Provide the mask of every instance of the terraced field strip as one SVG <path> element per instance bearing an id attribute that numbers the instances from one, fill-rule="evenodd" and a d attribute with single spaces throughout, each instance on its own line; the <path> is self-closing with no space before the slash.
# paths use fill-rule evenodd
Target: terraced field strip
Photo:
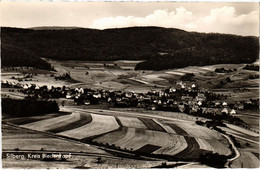
<path id="1" fill-rule="evenodd" d="M 145 145 L 137 150 L 137 152 L 144 153 L 148 153 L 149 154 L 155 151 L 160 148 L 162 147 L 155 145 L 148 144 L 146 145 Z"/>
<path id="2" fill-rule="evenodd" d="M 247 130 L 243 128 L 233 125 L 229 124 L 227 124 L 227 127 L 235 131 L 246 134 L 247 135 L 249 135 L 253 137 L 258 137 L 259 139 L 259 134 L 251 131 L 249 130 Z"/>
<path id="3" fill-rule="evenodd" d="M 134 151 L 135 150 L 134 147 L 134 145 L 137 145 L 137 143 L 133 143 L 132 146 L 129 144 L 127 143 L 130 143 L 132 139 L 136 137 L 135 134 L 135 129 L 133 128 L 127 128 L 127 130 L 123 137 L 120 138 L 116 141 L 114 141 L 115 146 L 120 146 L 121 148 L 125 148 L 130 150 L 132 147 Z M 142 143 L 140 147 L 144 146 L 142 145 Z M 145 137 L 144 138 L 145 140 Z M 140 146 L 140 143 L 139 144 Z"/>
<path id="4" fill-rule="evenodd" d="M 198 142 L 195 139 L 195 138 L 187 136 L 184 136 L 185 139 L 188 144 L 188 147 L 187 147 L 182 151 L 174 156 L 178 157 L 176 158 L 198 158 L 201 153 L 202 150 L 200 150 Z"/>
<path id="5" fill-rule="evenodd" d="M 178 134 L 171 128 L 171 127 L 159 121 L 160 120 L 153 119 L 153 121 L 154 121 L 159 125 L 168 133 Z"/>
<path id="6" fill-rule="evenodd" d="M 163 128 L 152 119 L 146 118 L 138 118 L 142 123 L 143 121 L 143 124 L 150 130 L 159 131 L 163 132 L 166 132 Z"/>
<path id="7" fill-rule="evenodd" d="M 177 71 L 179 72 L 186 73 L 195 73 L 189 69 L 178 69 Z"/>
<path id="8" fill-rule="evenodd" d="M 112 145 L 113 144 L 117 147 L 119 147 L 123 149 L 131 150 L 132 149 L 134 151 L 138 150 L 146 145 L 153 145 L 158 147 L 159 148 L 152 153 L 157 154 L 174 155 L 184 150 L 187 146 L 187 144 L 183 136 L 170 134 L 162 132 L 142 129 L 129 128 L 123 127 L 119 129 L 121 130 L 114 131 L 103 135 L 94 139 L 93 141 L 100 143 Z"/>
<path id="9" fill-rule="evenodd" d="M 179 135 L 184 135 L 182 136 L 186 135 L 187 137 L 188 133 L 181 128 L 175 124 L 171 124 L 173 123 L 169 124 L 171 123 L 167 124 Z"/>
<path id="10" fill-rule="evenodd" d="M 193 124 L 193 121 L 170 117 L 157 115 L 141 113 L 128 111 L 119 111 L 111 110 L 93 109 L 88 109 L 88 112 L 91 113 L 103 115 L 109 115 L 122 116 L 135 117 L 139 117 L 153 119 L 161 119 L 165 120 L 174 121 L 190 123 L 192 122 Z M 77 111 L 81 111 L 86 112 L 86 110 L 79 108 L 71 106 L 69 107 L 61 107 L 60 109 L 63 111 L 70 112 Z"/>
<path id="11" fill-rule="evenodd" d="M 157 154 L 171 155 L 172 156 L 177 154 L 182 151 L 186 148 L 188 147 L 188 145 L 184 137 L 180 135 L 169 134 L 171 138 L 171 139 L 168 144 L 157 150 L 152 153 Z"/>
<path id="12" fill-rule="evenodd" d="M 19 150 L 36 150 L 40 151 L 43 147 L 44 151 L 55 151 L 76 152 L 84 152 L 92 153 L 109 154 L 101 150 L 87 144 L 72 140 L 59 137 L 54 134 L 51 134 L 47 132 L 41 132 L 23 128 L 14 125 L 10 125 L 2 124 L 2 146 L 3 150 L 14 150 L 15 148 L 19 148 Z"/>
<path id="13" fill-rule="evenodd" d="M 91 114 L 92 118 L 92 121 L 88 124 L 81 126 L 81 127 L 65 131 L 57 134 L 60 135 L 65 136 L 77 139 L 81 139 L 89 137 L 98 135 L 112 131 L 117 129 L 120 127 L 117 122 L 114 116 L 107 116 L 95 114 Z"/>
<path id="14" fill-rule="evenodd" d="M 250 136 L 252 135 L 247 135 L 244 133 L 238 132 L 240 131 L 233 130 L 229 128 L 223 127 L 218 127 L 227 133 L 228 134 L 236 135 L 241 137 L 256 141 L 259 141 L 259 138 L 255 137 Z"/>
<path id="15" fill-rule="evenodd" d="M 47 131 L 53 129 L 59 128 L 67 125 L 73 122 L 76 122 L 81 121 L 81 113 L 75 112 L 73 113 L 68 115 L 56 117 L 55 118 L 47 119 L 40 121 L 35 122 L 23 125 L 20 127 L 23 127 L 35 130 L 42 131 Z"/>
<path id="16" fill-rule="evenodd" d="M 243 137 L 240 136 L 229 132 L 226 133 L 229 134 L 235 137 L 246 141 L 251 142 L 255 144 L 258 144 L 259 146 L 259 141 L 256 141 Z"/>
<path id="17" fill-rule="evenodd" d="M 65 124 L 60 124 L 60 125 L 52 129 L 48 130 L 49 132 L 58 133 L 69 130 L 77 128 L 89 123 L 92 121 L 92 118 L 90 114 L 80 114 L 80 119 L 78 121 L 74 121 L 73 123 L 73 121 L 64 123 Z"/>
<path id="18" fill-rule="evenodd" d="M 217 153 L 224 155 L 229 155 L 231 154 L 231 150 L 228 148 L 229 144 L 228 141 L 225 141 L 226 139 L 219 140 L 215 139 L 206 139 L 206 140 L 214 149 Z"/>
<path id="19" fill-rule="evenodd" d="M 190 124 L 192 123 L 182 123 L 176 122 L 176 125 L 182 129 L 190 136 L 195 138 L 212 139 L 222 139 L 222 137 L 220 133 L 216 131 L 213 131 L 209 129 L 206 127 L 197 125 L 194 123 Z"/>
<path id="20" fill-rule="evenodd" d="M 199 145 L 199 148 L 203 150 L 208 150 L 209 151 L 216 152 L 214 148 L 215 147 L 212 147 L 209 143 L 209 142 L 204 139 L 201 139 L 197 138 L 196 140 Z"/>
<path id="21" fill-rule="evenodd" d="M 222 155 L 229 155 L 231 153 L 229 147 L 228 149 L 228 145 L 223 144 L 222 142 L 214 139 L 201 139 L 197 138 L 196 141 L 198 142 L 200 149 L 210 151 L 221 154 Z"/>
<path id="22" fill-rule="evenodd" d="M 206 73 L 209 72 L 205 70 L 200 68 L 189 68 L 189 70 L 193 73 Z"/>
<path id="23" fill-rule="evenodd" d="M 119 140 L 125 137 L 128 130 L 128 128 L 126 127 L 121 127 L 120 129 L 109 133 L 103 135 L 99 137 L 93 139 L 94 142 L 103 143 L 103 144 L 107 144 L 111 145 L 116 143 Z"/>
<path id="24" fill-rule="evenodd" d="M 173 75 L 183 76 L 185 73 L 184 73 L 177 71 L 169 71 L 165 73 Z"/>
<path id="25" fill-rule="evenodd" d="M 51 114 L 40 116 L 35 116 L 27 117 L 23 117 L 8 119 L 3 120 L 5 121 L 13 124 L 20 125 L 26 124 L 30 123 L 43 120 L 45 119 L 56 118 L 54 117 L 65 116 L 59 113 L 53 113 L 55 114 Z"/>
<path id="26" fill-rule="evenodd" d="M 232 162 L 231 167 L 232 168 L 258 168 L 259 170 L 259 158 L 255 156 L 255 155 L 250 152 L 247 152 L 243 151 L 242 153 L 241 151 L 241 156 L 236 160 Z"/>
<path id="27" fill-rule="evenodd" d="M 143 129 L 147 129 L 148 128 L 144 125 L 142 121 L 141 122 L 138 118 L 130 117 L 126 117 L 118 116 L 118 118 L 122 124 L 122 126 L 126 127 L 139 128 Z"/>

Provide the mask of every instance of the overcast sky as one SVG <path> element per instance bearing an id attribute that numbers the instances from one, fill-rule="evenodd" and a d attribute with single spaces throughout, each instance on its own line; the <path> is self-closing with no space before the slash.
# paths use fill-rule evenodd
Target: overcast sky
<path id="1" fill-rule="evenodd" d="M 197 2 L 181 2 L 183 3 L 175 2 L 0 2 L 0 22 L 1 26 L 29 28 L 27 27 L 50 26 L 71 26 L 91 28 L 101 29 L 110 28 L 116 28 L 134 26 L 158 26 L 170 28 L 178 28 L 190 31 L 227 33 L 245 35 L 259 35 L 259 5 L 257 2 L 251 3 L 217 3 L 211 2 L 207 3 Z"/>

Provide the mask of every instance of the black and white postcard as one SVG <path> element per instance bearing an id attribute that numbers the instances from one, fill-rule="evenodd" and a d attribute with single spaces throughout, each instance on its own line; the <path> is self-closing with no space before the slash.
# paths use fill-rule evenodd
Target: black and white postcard
<path id="1" fill-rule="evenodd" d="M 1 98 L 2 120 L 2 168 L 21 169 L 109 169 L 191 168 L 259 168 L 259 2 L 253 2 L 129 2 L 96 2 L 83 2 L 11 1 L 1 1 L 0 5 L 1 47 Z"/>

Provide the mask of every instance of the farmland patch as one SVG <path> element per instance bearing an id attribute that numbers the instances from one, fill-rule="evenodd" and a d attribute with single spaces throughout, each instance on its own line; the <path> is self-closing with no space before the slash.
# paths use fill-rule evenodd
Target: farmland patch
<path id="1" fill-rule="evenodd" d="M 173 130 L 174 129 L 169 126 L 159 121 L 160 120 L 153 119 L 156 123 L 162 127 L 167 133 L 171 133 L 175 134 L 177 133 Z"/>
<path id="2" fill-rule="evenodd" d="M 34 150 L 55 151 L 76 152 L 101 153 L 106 153 L 103 151 L 95 148 L 83 143 L 79 143 L 71 141 L 64 140 L 53 137 L 51 137 L 42 133 L 37 132 L 10 126 L 8 125 L 3 125 L 2 123 L 2 149 L 5 150 L 15 150 L 13 149 L 17 148 L 20 150 Z"/>
<path id="3" fill-rule="evenodd" d="M 201 153 L 199 147 L 199 145 L 195 139 L 196 138 L 185 136 L 184 137 L 185 139 L 188 144 L 188 147 L 187 147 L 182 151 L 174 156 L 178 157 L 176 158 L 198 158 Z"/>
<path id="4" fill-rule="evenodd" d="M 89 123 L 78 128 L 73 129 L 61 132 L 62 133 L 57 133 L 60 135 L 78 139 L 88 138 L 89 137 L 98 135 L 109 132 L 115 130 L 119 128 L 119 126 L 114 116 L 108 116 L 93 114 L 91 114 L 92 118 L 92 121 Z"/>
<path id="5" fill-rule="evenodd" d="M 222 138 L 221 134 L 215 131 L 213 131 L 207 128 L 208 127 L 199 126 L 194 123 L 190 124 L 192 123 L 181 122 L 183 123 L 176 122 L 177 126 L 184 130 L 186 133 L 186 135 L 196 138 L 211 139 L 222 139 Z"/>
<path id="6" fill-rule="evenodd" d="M 82 113 L 75 112 L 69 115 L 61 116 L 49 119 L 47 119 L 40 121 L 35 122 L 23 125 L 21 126 L 23 127 L 35 130 L 42 131 L 46 131 L 54 129 L 59 129 L 59 128 L 67 126 L 68 124 L 80 121 L 83 117 L 84 120 L 86 117 L 85 115 L 84 117 Z"/>
<path id="7" fill-rule="evenodd" d="M 113 144 L 117 141 L 125 137 L 126 134 L 128 130 L 128 128 L 124 127 L 123 127 L 118 130 L 108 133 L 94 139 L 93 141 L 96 142 L 106 144 L 112 145 Z"/>
<path id="8" fill-rule="evenodd" d="M 53 114 L 50 114 L 38 116 L 28 117 L 24 117 L 14 118 L 4 120 L 6 121 L 13 124 L 20 125 L 26 124 L 34 122 L 39 121 L 46 119 L 53 118 L 57 117 L 62 116 L 61 114 L 57 113 Z"/>
<path id="9" fill-rule="evenodd" d="M 199 146 L 200 149 L 210 151 L 221 154 L 222 155 L 227 155 L 231 154 L 231 152 L 228 147 L 228 143 L 226 146 L 223 142 L 224 141 L 219 141 L 215 139 L 201 139 L 197 138 L 196 141 L 198 142 Z"/>
<path id="10" fill-rule="evenodd" d="M 180 135 L 169 134 L 171 138 L 169 141 L 169 143 L 161 148 L 155 151 L 154 150 L 154 154 L 160 154 L 171 155 L 175 155 L 184 150 L 188 145 L 184 137 Z"/>
<path id="11" fill-rule="evenodd" d="M 259 160 L 255 155 L 250 152 L 241 152 L 241 156 L 239 158 L 232 162 L 231 167 L 232 168 L 259 168 Z"/>
<path id="12" fill-rule="evenodd" d="M 143 123 L 143 122 L 138 119 L 139 118 L 129 117 L 123 117 L 119 116 L 118 118 L 122 124 L 122 126 L 136 128 L 148 129 L 147 128 Z"/>
<path id="13" fill-rule="evenodd" d="M 149 154 L 162 147 L 154 145 L 148 144 L 138 149 L 137 152 L 142 153 L 148 153 Z"/>
<path id="14" fill-rule="evenodd" d="M 141 121 L 142 121 L 145 126 L 150 130 L 158 131 L 165 132 L 165 130 L 152 119 L 144 118 L 137 118 Z"/>
<path id="15" fill-rule="evenodd" d="M 90 114 L 81 114 L 80 117 L 80 119 L 76 121 L 72 121 L 68 123 L 69 122 L 63 122 L 65 123 L 61 124 L 58 126 L 52 129 L 48 130 L 49 132 L 58 133 L 60 132 L 69 130 L 80 127 L 91 122 L 92 120 L 92 118 Z"/>
<path id="16" fill-rule="evenodd" d="M 185 131 L 181 128 L 175 124 L 171 124 L 173 123 L 169 124 L 168 125 L 179 135 L 188 135 L 186 131 Z"/>

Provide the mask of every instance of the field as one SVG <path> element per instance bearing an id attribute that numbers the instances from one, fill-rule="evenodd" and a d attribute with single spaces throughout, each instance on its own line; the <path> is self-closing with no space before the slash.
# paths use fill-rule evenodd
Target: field
<path id="1" fill-rule="evenodd" d="M 23 129 L 15 129 L 16 133 L 11 127 L 4 125 L 3 136 L 3 149 L 14 150 L 18 148 L 21 150 L 52 150 L 73 152 L 83 152 L 87 150 L 103 154 L 108 154 L 107 152 L 88 145 L 93 144 L 129 153 L 147 154 L 157 156 L 162 155 L 177 159 L 190 159 L 194 160 L 198 159 L 199 155 L 208 152 L 218 153 L 222 155 L 231 155 L 230 145 L 229 141 L 218 132 L 205 127 L 196 125 L 195 120 L 208 120 L 204 118 L 197 118 L 186 114 L 169 112 L 144 110 L 140 111 L 135 108 L 122 109 L 118 108 L 114 108 L 109 110 L 96 109 L 90 109 L 92 106 L 82 106 L 78 111 L 71 100 L 69 112 L 63 112 L 37 116 L 17 118 L 4 118 L 4 122 L 10 123 Z M 197 83 L 199 87 L 212 90 L 218 94 L 222 94 L 228 97 L 224 100 L 229 103 L 242 100 L 246 100 L 259 98 L 259 78 L 255 79 L 249 79 L 248 75 L 258 75 L 259 73 L 255 71 L 242 70 L 245 64 L 222 64 L 218 65 L 197 67 L 197 66 L 178 69 L 172 69 L 160 71 L 135 71 L 134 68 L 137 63 L 142 61 L 88 61 L 84 62 L 76 61 L 60 61 L 48 60 L 54 67 L 57 72 L 40 70 L 24 70 L 2 71 L 1 76 L 2 80 L 6 80 L 12 82 L 18 82 L 14 77 L 22 77 L 26 71 L 33 74 L 32 80 L 24 81 L 18 83 L 24 84 L 48 85 L 49 89 L 52 85 L 58 86 L 81 87 L 85 88 L 142 92 L 153 90 L 157 91 L 174 85 L 181 77 L 187 73 L 193 73 L 195 76 L 189 81 L 185 81 L 188 85 L 192 83 Z M 226 127 L 219 127 L 229 135 L 233 135 L 241 143 L 242 147 L 238 149 L 241 155 L 238 159 L 234 161 L 231 167 L 257 167 L 259 148 L 255 147 L 259 145 L 259 113 L 256 111 L 238 110 L 236 115 L 250 125 L 250 130 L 230 125 Z M 9 95 L 14 98 L 24 98 L 25 96 L 17 91 L 12 92 L 8 91 L 13 89 L 6 88 L 1 90 L 3 96 Z M 52 75 L 58 76 L 64 73 L 70 73 L 72 79 L 66 81 L 56 80 Z M 229 73 L 216 73 L 215 68 L 223 68 L 228 69 L 238 69 Z M 220 86 L 220 81 L 225 81 L 227 77 L 232 78 L 232 82 L 226 82 Z M 134 162 L 128 161 L 130 167 L 135 167 Z M 147 164 L 140 163 L 138 167 L 147 167 Z M 252 164 L 245 162 L 248 159 L 252 160 Z M 61 110 L 65 111 L 67 108 L 63 107 Z M 241 91 L 242 88 L 246 88 L 246 91 Z M 23 145 L 28 142 L 31 145 Z M 4 164 L 8 167 L 8 162 Z M 68 164 L 68 168 L 73 166 Z M 112 163 L 109 166 L 113 168 Z M 120 167 L 124 167 L 122 163 Z M 93 106 L 95 108 L 100 106 Z M 51 134 L 55 136 L 48 136 Z"/>
<path id="2" fill-rule="evenodd" d="M 91 122 L 87 124 L 77 128 L 65 131 L 58 133 L 60 135 L 78 139 L 82 139 L 93 136 L 98 135 L 115 130 L 119 128 L 119 126 L 115 118 L 111 116 L 105 116 L 91 114 L 92 120 Z"/>
<path id="3" fill-rule="evenodd" d="M 178 81 L 180 77 L 188 73 L 192 73 L 196 76 L 192 80 L 187 82 L 188 84 L 192 82 L 197 84 L 202 88 L 217 90 L 220 89 L 225 89 L 228 91 L 222 92 L 218 92 L 220 94 L 228 95 L 227 102 L 231 102 L 235 100 L 245 100 L 258 97 L 259 78 L 255 79 L 249 79 L 248 75 L 259 75 L 258 72 L 241 69 L 247 64 L 222 64 L 197 67 L 199 66 L 192 66 L 179 69 L 173 69 L 158 71 L 135 71 L 134 69 L 135 65 L 142 61 L 129 61 L 125 60 L 111 61 L 57 61 L 48 59 L 44 59 L 52 65 L 57 72 L 51 72 L 40 70 L 21 70 L 17 69 L 10 72 L 5 70 L 1 73 L 2 79 L 13 82 L 17 82 L 17 80 L 12 79 L 12 76 L 22 76 L 24 72 L 38 74 L 33 76 L 32 80 L 19 82 L 22 84 L 30 83 L 34 84 L 52 86 L 50 85 L 61 86 L 66 85 L 72 87 L 80 86 L 85 88 L 114 90 L 118 90 L 142 92 L 146 92 L 150 90 L 159 90 L 170 86 L 174 86 L 174 81 Z M 72 79 L 67 81 L 56 80 L 50 75 L 54 74 L 56 76 L 61 75 L 64 73 L 69 73 Z M 228 69 L 236 69 L 238 70 L 228 73 L 216 73 L 215 68 L 223 68 Z M 220 85 L 219 85 L 221 81 L 225 81 L 227 77 L 231 77 L 233 81 Z M 246 88 L 250 91 L 235 91 L 240 88 Z"/>
<path id="4" fill-rule="evenodd" d="M 112 146 L 127 151 L 132 151 L 144 154 L 167 155 L 180 159 L 197 159 L 201 153 L 204 153 L 208 151 L 212 151 L 227 155 L 232 154 L 228 148 L 228 141 L 217 132 L 204 127 L 199 126 L 191 122 L 183 121 L 166 120 L 166 124 L 164 121 L 153 118 L 118 116 L 111 115 L 114 112 L 107 112 L 109 115 L 104 115 L 106 111 L 100 112 L 102 115 L 81 110 L 79 110 L 70 114 L 64 115 L 60 115 L 57 117 L 47 117 L 47 119 L 30 122 L 24 122 L 17 120 L 11 122 L 15 123 L 18 122 L 21 127 L 44 132 L 50 132 L 56 135 L 84 141 L 88 141 L 89 138 L 93 142 L 106 146 Z"/>
<path id="5" fill-rule="evenodd" d="M 105 154 L 105 152 L 101 150 L 97 149 L 86 144 L 63 140 L 52 136 L 37 132 L 10 126 L 8 125 L 3 124 L 2 127 L 2 146 L 3 150 L 13 150 L 17 149 L 22 150 L 33 150 L 38 151 L 42 150 L 47 151 L 53 151 L 72 152 L 83 152 L 96 153 Z"/>
<path id="6" fill-rule="evenodd" d="M 232 163 L 231 168 L 239 168 L 237 167 L 242 168 L 259 168 L 259 156 L 257 156 L 250 152 L 241 152 L 241 154 L 240 158 L 239 158 Z M 250 161 L 250 162 L 248 161 L 249 159 Z"/>
<path id="7" fill-rule="evenodd" d="M 67 140 L 34 131 L 19 128 L 4 124 L 2 124 L 2 167 L 7 168 L 36 169 L 40 168 L 45 169 L 55 169 L 59 168 L 70 169 L 77 168 L 75 169 L 85 168 L 83 169 L 94 168 L 147 168 L 155 166 L 161 165 L 162 161 L 154 161 L 136 160 L 124 158 L 125 159 L 114 157 L 109 153 L 95 147 L 80 142 L 76 142 L 72 140 Z M 71 157 L 66 161 L 46 161 L 30 159 L 25 160 L 21 159 L 7 159 L 7 154 L 11 153 L 18 154 L 35 154 L 52 153 L 71 154 Z M 100 164 L 96 164 L 97 157 L 102 157 L 104 163 Z"/>

